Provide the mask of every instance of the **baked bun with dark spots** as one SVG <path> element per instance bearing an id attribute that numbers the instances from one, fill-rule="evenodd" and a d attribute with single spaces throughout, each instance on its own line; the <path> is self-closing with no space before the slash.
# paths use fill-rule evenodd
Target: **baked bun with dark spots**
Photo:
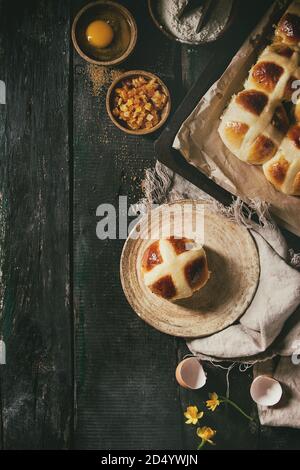
<path id="1" fill-rule="evenodd" d="M 298 91 L 300 76 L 300 0 L 294 0 L 281 19 L 276 29 L 273 42 L 264 49 L 251 69 L 244 85 L 244 89 L 233 96 L 221 119 L 219 127 L 219 134 L 226 147 L 239 159 L 249 164 L 256 165 L 263 165 L 263 171 L 268 181 L 278 190 L 290 196 L 300 196 L 300 100 Z"/>
<path id="2" fill-rule="evenodd" d="M 289 195 L 300 196 L 300 124 L 296 124 L 289 129 L 289 130 L 281 145 L 279 150 L 275 156 L 263 166 L 264 173 L 269 182 L 272 183 L 275 188 L 284 193 Z"/>
<path id="3" fill-rule="evenodd" d="M 296 49 L 300 47 L 300 4 L 299 0 L 293 2 L 289 7 L 286 12 L 281 19 L 276 29 L 275 34 L 276 38 L 284 45 L 292 47 Z"/>
<path id="4" fill-rule="evenodd" d="M 290 99 L 293 92 L 293 81 L 298 78 L 299 70 L 299 54 L 288 47 L 280 44 L 272 44 L 264 49 L 255 65 L 251 68 L 243 90 L 233 97 L 221 120 L 219 128 L 219 135 L 226 146 L 238 159 L 253 165 L 261 165 L 274 157 L 289 127 L 289 120 L 282 102 Z"/>
<path id="5" fill-rule="evenodd" d="M 163 298 L 171 301 L 191 297 L 193 293 L 205 286 L 210 276 L 206 254 L 202 246 L 190 239 L 170 237 L 152 242 L 148 248 L 144 252 L 141 265 L 142 276 L 145 284 L 153 293 Z"/>

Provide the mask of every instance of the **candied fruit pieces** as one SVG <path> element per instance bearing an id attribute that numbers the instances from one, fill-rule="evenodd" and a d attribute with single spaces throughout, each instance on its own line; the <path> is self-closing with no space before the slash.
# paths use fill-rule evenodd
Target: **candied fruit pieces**
<path id="1" fill-rule="evenodd" d="M 112 112 L 115 117 L 126 123 L 129 128 L 133 130 L 146 129 L 150 129 L 157 125 L 160 121 L 162 112 L 167 103 L 168 98 L 161 86 L 156 79 L 148 79 L 141 76 L 124 80 L 115 90 L 113 102 L 114 106 Z"/>

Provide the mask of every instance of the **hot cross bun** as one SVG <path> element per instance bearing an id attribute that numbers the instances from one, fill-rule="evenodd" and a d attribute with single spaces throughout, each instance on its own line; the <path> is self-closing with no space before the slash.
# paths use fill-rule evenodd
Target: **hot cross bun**
<path id="1" fill-rule="evenodd" d="M 233 97 L 228 107 L 223 114 L 219 128 L 220 137 L 228 149 L 237 157 L 243 161 L 255 165 L 263 165 L 263 170 L 267 179 L 277 189 L 288 195 L 300 196 L 300 98 L 295 104 L 293 94 L 299 85 L 300 73 L 300 0 L 296 0 L 290 6 L 281 19 L 275 31 L 275 38 L 273 43 L 265 48 L 250 71 L 243 90 Z"/>
<path id="2" fill-rule="evenodd" d="M 264 173 L 267 179 L 279 190 L 288 195 L 296 195 L 300 196 L 300 124 L 296 124 L 291 127 L 283 141 L 277 154 L 263 166 Z"/>
<path id="3" fill-rule="evenodd" d="M 276 29 L 275 34 L 276 38 L 280 41 L 285 45 L 291 46 L 295 48 L 300 48 L 300 1 L 294 1 L 287 10 L 281 19 Z"/>
<path id="4" fill-rule="evenodd" d="M 210 275 L 207 262 L 206 254 L 202 246 L 197 245 L 194 241 L 186 238 L 177 238 L 172 237 L 165 239 L 161 239 L 154 242 L 146 249 L 142 259 L 141 270 L 145 285 L 155 294 L 163 298 L 171 301 L 192 296 L 194 292 L 202 288 L 207 282 Z"/>

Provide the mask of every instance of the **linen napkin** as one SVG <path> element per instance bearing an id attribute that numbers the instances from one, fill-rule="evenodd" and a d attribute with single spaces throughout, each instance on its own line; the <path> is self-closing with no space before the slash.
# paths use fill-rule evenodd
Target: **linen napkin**
<path id="1" fill-rule="evenodd" d="M 188 343 L 188 347 L 196 354 L 201 354 L 218 358 L 232 359 L 247 358 L 247 362 L 255 361 L 257 356 L 268 354 L 272 357 L 277 353 L 281 353 L 280 345 L 274 344 L 288 318 L 294 313 L 299 316 L 299 327 L 300 325 L 300 310 L 296 310 L 300 303 L 300 273 L 288 264 L 286 259 L 282 258 L 269 242 L 264 236 L 264 229 L 260 229 L 261 234 L 254 230 L 250 231 L 256 242 L 259 254 L 260 264 L 260 279 L 256 293 L 249 307 L 241 318 L 239 322 L 212 336 L 194 340 Z M 297 328 L 293 328 L 292 342 L 297 340 Z"/>
<path id="2" fill-rule="evenodd" d="M 155 172 L 147 171 L 144 183 L 146 197 L 142 205 L 169 202 L 185 198 L 205 200 L 211 202 L 213 210 L 217 210 L 247 227 L 256 242 L 259 254 L 261 271 L 258 288 L 250 306 L 238 322 L 222 331 L 211 336 L 187 341 L 187 345 L 193 354 L 203 360 L 254 363 L 254 376 L 266 373 L 279 380 L 285 389 L 284 400 L 276 408 L 258 407 L 260 420 L 263 425 L 278 426 L 300 427 L 300 360 L 297 360 L 300 352 L 300 272 L 291 265 L 287 244 L 279 229 L 267 213 L 263 204 L 256 201 L 252 201 L 260 216 L 260 224 L 256 224 L 243 214 L 241 201 L 237 200 L 229 209 L 215 203 L 213 199 L 194 186 L 159 163 L 156 164 Z"/>

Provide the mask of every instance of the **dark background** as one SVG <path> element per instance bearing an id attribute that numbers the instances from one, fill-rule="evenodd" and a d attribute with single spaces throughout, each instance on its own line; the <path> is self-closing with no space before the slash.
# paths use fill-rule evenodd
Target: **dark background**
<path id="1" fill-rule="evenodd" d="M 0 257 L 1 331 L 7 346 L 7 365 L 0 367 L 0 444 L 2 449 L 56 449 L 61 448 L 106 449 L 196 449 L 195 429 L 184 424 L 183 413 L 187 405 L 196 403 L 201 407 L 209 390 L 224 394 L 226 389 L 225 371 L 207 364 L 208 386 L 194 394 L 179 388 L 174 377 L 175 367 L 187 352 L 184 341 L 161 334 L 143 323 L 132 311 L 123 295 L 119 278 L 119 262 L 123 241 L 99 241 L 96 236 L 96 207 L 103 202 L 117 205 L 119 195 L 128 195 L 130 204 L 141 197 L 140 183 L 146 168 L 153 167 L 156 159 L 153 142 L 156 136 L 141 138 L 125 135 L 113 126 L 105 112 L 105 94 L 112 75 L 110 71 L 99 92 L 93 88 L 88 65 L 74 51 L 70 41 L 70 27 L 75 13 L 87 2 L 66 0 L 12 2 L 0 0 L 0 78 L 7 84 L 7 106 L 0 105 Z M 223 39 L 213 44 L 199 47 L 181 46 L 165 38 L 152 23 L 144 0 L 124 1 L 136 18 L 139 30 L 138 44 L 133 55 L 120 69 L 145 69 L 156 73 L 170 86 L 174 110 L 208 64 L 219 53 L 231 58 L 271 2 L 267 1 L 239 1 L 239 12 L 232 28 Z M 217 449 L 275 449 L 300 448 L 300 431 L 262 427 L 247 421 L 231 409 L 222 408 L 211 415 L 209 424 L 217 430 Z M 251 370 L 241 374 L 236 366 L 230 374 L 231 398 L 256 417 L 256 408 L 249 396 Z"/>

